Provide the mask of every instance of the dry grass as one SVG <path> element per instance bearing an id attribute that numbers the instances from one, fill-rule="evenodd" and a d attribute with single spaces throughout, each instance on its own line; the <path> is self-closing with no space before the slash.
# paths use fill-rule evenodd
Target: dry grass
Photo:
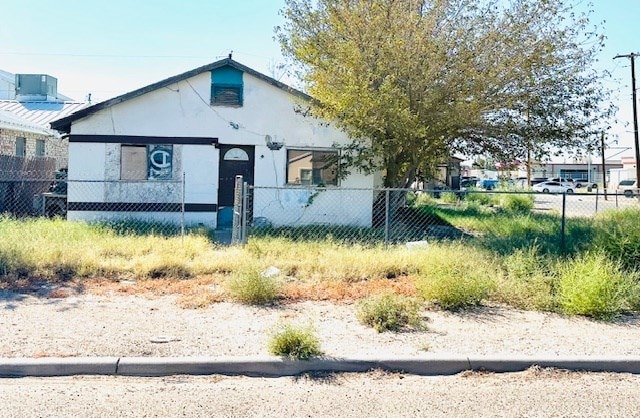
<path id="1" fill-rule="evenodd" d="M 114 229 L 58 220 L 18 220 L 0 216 L 0 289 L 43 293 L 43 284 L 59 284 L 48 296 L 54 298 L 64 298 L 79 292 L 156 296 L 175 295 L 178 304 L 186 308 L 199 308 L 231 298 L 223 290 L 228 282 L 249 266 L 258 274 L 269 267 L 279 268 L 278 297 L 288 301 L 313 300 L 351 301 L 386 292 L 411 297 L 419 296 L 447 310 L 482 303 L 489 300 L 527 309 L 552 309 L 556 302 L 556 280 L 547 267 L 536 262 L 539 258 L 535 251 L 521 251 L 505 257 L 461 243 L 431 243 L 425 247 L 408 249 L 401 245 L 388 247 L 340 243 L 332 240 L 303 242 L 277 238 L 252 238 L 246 247 L 218 247 L 205 236 L 193 234 L 181 237 L 122 235 Z M 625 308 L 637 310 L 640 305 L 640 287 L 635 286 L 625 302 Z"/>
<path id="2" fill-rule="evenodd" d="M 387 292 L 408 296 L 415 296 L 416 292 L 415 285 L 413 279 L 405 276 L 396 280 L 380 279 L 363 280 L 355 283 L 345 282 L 336 280 L 324 281 L 292 281 L 286 284 L 283 289 L 283 294 L 284 298 L 290 301 L 311 300 L 326 300 L 330 301 L 357 300 L 372 295 Z"/>
<path id="3" fill-rule="evenodd" d="M 65 288 L 55 288 L 50 291 L 47 295 L 49 298 L 62 299 L 67 298 L 71 296 L 71 293 L 69 289 Z"/>
<path id="4" fill-rule="evenodd" d="M 215 290 L 203 289 L 194 289 L 187 293 L 182 293 L 179 297 L 177 303 L 181 308 L 188 309 L 203 309 L 214 303 L 222 302 L 224 299 L 222 293 Z"/>

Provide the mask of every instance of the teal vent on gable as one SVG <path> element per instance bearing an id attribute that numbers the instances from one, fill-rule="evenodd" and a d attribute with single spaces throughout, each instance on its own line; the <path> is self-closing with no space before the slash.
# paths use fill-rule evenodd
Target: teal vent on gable
<path id="1" fill-rule="evenodd" d="M 225 67 L 217 68 L 211 71 L 211 104 L 223 106 L 242 106 L 243 102 L 243 72 L 231 67 L 227 66 Z"/>

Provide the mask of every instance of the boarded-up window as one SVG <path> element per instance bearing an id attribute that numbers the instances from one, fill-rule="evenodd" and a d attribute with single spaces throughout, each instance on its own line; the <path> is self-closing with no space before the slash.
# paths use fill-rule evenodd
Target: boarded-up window
<path id="1" fill-rule="evenodd" d="M 121 180 L 147 180 L 147 147 L 143 145 L 121 145 Z"/>
<path id="2" fill-rule="evenodd" d="M 121 145 L 121 180 L 169 180 L 172 178 L 173 164 L 173 146 L 169 144 L 163 144 L 159 145 Z"/>
<path id="3" fill-rule="evenodd" d="M 212 87 L 212 105 L 229 106 L 242 106 L 242 85 L 215 85 L 215 83 Z"/>
<path id="4" fill-rule="evenodd" d="M 243 72 L 236 68 L 227 65 L 222 67 L 216 68 L 211 71 L 211 105 L 216 106 L 222 106 L 239 107 L 243 105 Z"/>
<path id="5" fill-rule="evenodd" d="M 16 137 L 16 156 L 19 157 L 25 157 L 26 155 L 26 139 L 22 137 L 18 137 L 17 139 Z"/>

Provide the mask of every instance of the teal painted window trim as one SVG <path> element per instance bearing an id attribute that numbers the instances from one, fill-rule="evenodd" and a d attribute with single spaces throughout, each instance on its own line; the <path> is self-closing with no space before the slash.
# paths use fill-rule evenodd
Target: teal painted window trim
<path id="1" fill-rule="evenodd" d="M 214 69 L 211 72 L 211 104 L 222 106 L 243 106 L 243 72 L 231 67 L 227 66 Z"/>

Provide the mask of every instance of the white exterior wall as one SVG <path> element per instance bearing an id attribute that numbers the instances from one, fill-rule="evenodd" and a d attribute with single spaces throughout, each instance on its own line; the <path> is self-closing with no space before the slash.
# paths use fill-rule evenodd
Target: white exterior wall
<path id="1" fill-rule="evenodd" d="M 259 187 L 285 187 L 287 148 L 330 148 L 335 143 L 345 143 L 349 140 L 344 133 L 330 126 L 324 126 L 312 118 L 297 114 L 294 110 L 296 103 L 305 104 L 302 99 L 247 73 L 243 74 L 243 107 L 210 106 L 211 73 L 206 72 L 172 85 L 117 104 L 73 123 L 70 135 L 124 135 L 170 137 L 198 137 L 217 138 L 220 144 L 254 145 L 255 151 L 254 186 Z M 310 223 L 338 223 L 358 225 L 370 225 L 373 193 L 360 191 L 350 197 L 341 192 L 339 199 L 329 199 L 331 189 L 356 188 L 374 188 L 374 176 L 355 173 L 340 182 L 340 186 L 331 186 L 307 207 L 302 218 Z M 217 203 L 219 150 L 211 145 L 174 145 L 174 179 L 180 179 L 184 170 L 186 180 L 185 199 L 186 203 Z M 70 147 L 69 180 L 117 180 L 119 176 L 119 144 L 92 144 L 71 142 Z M 147 181 L 129 187 L 125 193 L 121 186 L 96 188 L 89 193 L 80 195 L 78 190 L 70 190 L 69 201 L 117 201 L 121 199 L 147 198 L 156 186 Z M 275 223 L 280 223 L 297 211 L 301 211 L 299 199 L 289 197 L 307 193 L 298 186 L 287 186 L 286 199 L 282 201 L 283 194 L 263 197 L 269 201 L 280 199 L 277 207 L 258 201 L 254 201 L 254 217 L 263 216 Z M 199 222 L 214 226 L 215 214 L 187 213 L 187 222 Z M 266 148 L 265 135 L 270 135 L 274 141 L 284 141 L 285 146 L 278 151 Z M 82 213 L 70 213 L 69 218 L 84 217 Z M 261 207 L 271 208 L 260 212 Z M 96 217 L 105 214 L 93 213 Z"/>
<path id="2" fill-rule="evenodd" d="M 67 202 L 105 202 L 105 183 L 99 182 L 105 180 L 106 144 L 85 144 L 69 143 L 69 158 L 67 198 Z M 84 219 L 91 220 L 96 219 L 95 214 L 91 214 L 90 217 L 84 216 L 88 213 L 72 211 L 68 211 L 67 216 L 68 220 L 75 220 Z"/>
<path id="3" fill-rule="evenodd" d="M 269 224 L 274 226 L 315 225 L 344 225 L 364 227 L 372 226 L 372 207 L 374 194 L 371 189 L 349 189 L 337 187 L 317 188 L 302 188 L 292 187 L 283 189 L 265 188 L 255 188 L 253 209 L 254 219 L 263 218 Z"/>

